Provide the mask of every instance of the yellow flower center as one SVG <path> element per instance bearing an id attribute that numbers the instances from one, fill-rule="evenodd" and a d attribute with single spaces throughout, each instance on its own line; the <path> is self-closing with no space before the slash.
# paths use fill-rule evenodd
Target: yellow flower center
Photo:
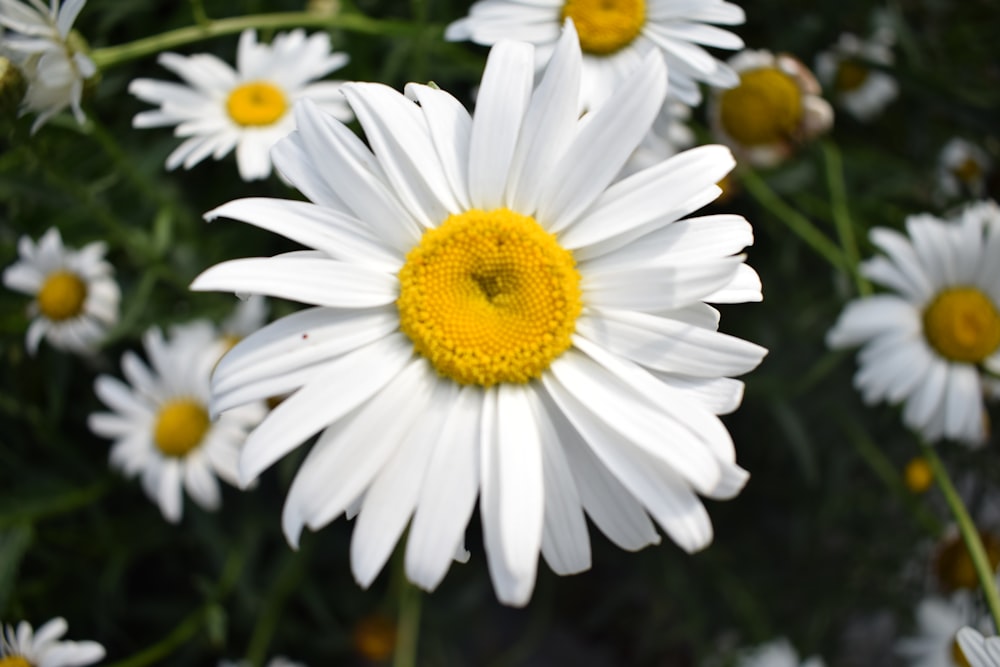
<path id="1" fill-rule="evenodd" d="M 926 459 L 919 457 L 915 457 L 908 462 L 904 470 L 904 481 L 907 488 L 913 493 L 924 493 L 929 489 L 933 481 L 933 473 L 931 468 Z"/>
<path id="2" fill-rule="evenodd" d="M 375 663 L 385 662 L 394 653 L 396 642 L 396 627 L 394 622 L 386 616 L 379 614 L 364 616 L 355 626 L 353 632 L 353 642 L 355 651 L 368 661 Z"/>
<path id="3" fill-rule="evenodd" d="M 0 667 L 33 667 L 32 663 L 28 662 L 24 657 L 13 655 L 12 656 L 0 657 Z"/>
<path id="4" fill-rule="evenodd" d="M 799 86 L 791 76 L 778 69 L 768 67 L 743 72 L 740 76 L 740 83 L 735 87 L 722 92 L 720 98 L 720 122 L 728 134 L 736 141 L 745 146 L 753 146 L 770 144 L 788 139 L 795 134 L 802 116 L 802 101 Z"/>
<path id="5" fill-rule="evenodd" d="M 230 94 L 226 104 L 227 112 L 234 122 L 243 126 L 264 126 L 271 125 L 284 116 L 288 108 L 288 101 L 282 90 L 271 83 L 259 81 L 242 84 L 234 89 Z"/>
<path id="6" fill-rule="evenodd" d="M 935 570 L 942 587 L 949 592 L 959 589 L 976 590 L 979 586 L 979 581 L 974 564 L 963 539 L 958 534 L 944 542 L 938 551 L 935 563 Z M 979 536 L 984 548 L 990 571 L 996 572 L 1000 563 L 1000 537 L 990 532 L 979 531 Z"/>
<path id="7" fill-rule="evenodd" d="M 868 78 L 869 70 L 863 65 L 855 61 L 849 60 L 844 60 L 839 63 L 835 77 L 834 85 L 837 90 L 844 92 L 850 92 L 856 90 L 862 86 Z"/>
<path id="8" fill-rule="evenodd" d="M 958 165 L 952 168 L 952 173 L 961 181 L 967 185 L 974 186 L 982 178 L 982 167 L 978 161 L 972 158 L 967 158 Z"/>
<path id="9" fill-rule="evenodd" d="M 923 318 L 924 333 L 931 346 L 942 356 L 951 361 L 978 364 L 995 352 L 1000 345 L 1000 314 L 991 300 L 977 288 L 967 287 L 956 287 L 941 292 L 924 311 Z"/>
<path id="10" fill-rule="evenodd" d="M 400 294 L 397 302 L 401 330 L 413 341 L 416 352 L 426 357 L 440 374 L 462 384 L 489 386 L 503 382 L 524 383 L 536 378 L 570 345 L 575 322 L 582 309 L 580 279 L 572 253 L 561 247 L 554 236 L 546 231 L 532 218 L 502 208 L 491 211 L 471 210 L 448 218 L 437 228 L 426 231 L 419 244 L 410 251 L 399 274 Z"/>
<path id="11" fill-rule="evenodd" d="M 957 635 L 951 640 L 951 655 L 953 663 L 957 667 L 971 667 L 971 665 L 961 648 L 958 642 Z"/>
<path id="12" fill-rule="evenodd" d="M 164 404 L 158 413 L 154 432 L 154 442 L 158 449 L 166 456 L 181 458 L 199 446 L 210 425 L 208 413 L 201 403 L 192 399 L 178 399 Z"/>
<path id="13" fill-rule="evenodd" d="M 646 12 L 644 0 L 566 0 L 562 8 L 561 21 L 571 17 L 577 31 L 581 47 L 584 52 L 596 55 L 610 55 L 631 43 L 639 34 L 645 22 Z"/>
<path id="14" fill-rule="evenodd" d="M 50 320 L 60 321 L 76 317 L 82 313 L 87 294 L 87 287 L 84 281 L 74 273 L 67 271 L 55 271 L 47 277 L 36 297 L 40 313 Z"/>

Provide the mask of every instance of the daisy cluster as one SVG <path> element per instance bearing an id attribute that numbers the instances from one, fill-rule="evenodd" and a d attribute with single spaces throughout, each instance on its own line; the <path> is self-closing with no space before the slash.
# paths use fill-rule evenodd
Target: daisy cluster
<path id="1" fill-rule="evenodd" d="M 975 95 L 940 132 L 914 81 L 949 82 L 912 54 L 919 35 L 892 9 L 846 13 L 843 25 L 781 16 L 799 28 L 779 37 L 761 29 L 769 10 L 727 0 L 477 0 L 460 9 L 452 3 L 311 3 L 301 12 L 264 2 L 266 13 L 211 18 L 200 0 L 175 8 L 144 0 L 131 7 L 79 0 L 0 0 L 0 176 L 4 301 L 0 406 L 0 484 L 12 498 L 0 502 L 0 615 L 62 614 L 103 641 L 67 641 L 65 619 L 0 627 L 0 667 L 66 667 L 98 663 L 108 651 L 124 664 L 267 665 L 417 663 L 418 645 L 430 664 L 651 664 L 819 667 L 831 664 L 998 667 L 1000 488 L 991 415 L 1000 392 L 1000 218 L 994 169 L 1000 139 L 970 122 L 993 98 Z"/>

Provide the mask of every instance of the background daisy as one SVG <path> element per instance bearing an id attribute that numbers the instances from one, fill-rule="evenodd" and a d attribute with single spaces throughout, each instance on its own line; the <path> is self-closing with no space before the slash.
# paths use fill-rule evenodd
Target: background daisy
<path id="1" fill-rule="evenodd" d="M 250 403 L 213 421 L 209 412 L 209 376 L 220 355 L 218 332 L 206 320 L 172 328 L 169 339 L 164 339 L 159 329 L 151 329 L 144 337 L 144 344 L 151 366 L 147 366 L 131 350 L 123 355 L 122 368 L 129 385 L 107 375 L 98 376 L 94 386 L 97 396 L 113 411 L 91 414 L 88 421 L 91 430 L 98 435 L 114 440 L 110 455 L 111 464 L 129 477 L 140 476 L 145 493 L 157 504 L 166 520 L 177 523 L 182 517 L 182 488 L 205 510 L 215 510 L 222 500 L 216 476 L 236 485 L 238 451 L 249 429 L 261 419 L 264 409 L 260 403 Z"/>
<path id="2" fill-rule="evenodd" d="M 659 51 L 667 63 L 670 96 L 692 107 L 701 101 L 700 83 L 726 88 L 738 81 L 732 70 L 705 50 L 704 46 L 733 50 L 743 48 L 742 38 L 716 25 L 741 25 L 746 18 L 740 6 L 721 0 L 704 0 L 695 4 L 684 0 L 616 0 L 609 2 L 594 0 L 539 0 L 528 3 L 515 0 L 481 0 L 472 5 L 468 16 L 448 25 L 444 38 L 454 41 L 469 40 L 479 44 L 492 45 L 502 39 L 525 41 L 536 45 L 535 57 L 539 68 L 551 57 L 565 20 L 572 19 L 579 37 L 584 59 L 580 95 L 584 108 L 594 107 L 607 98 L 650 51 Z"/>
<path id="3" fill-rule="evenodd" d="M 816 72 L 824 87 L 831 91 L 837 104 L 861 121 L 869 121 L 879 114 L 898 94 L 898 85 L 894 77 L 882 70 L 894 63 L 892 49 L 892 33 L 882 29 L 870 40 L 863 40 L 852 33 L 843 33 L 832 48 L 819 54 L 816 60 Z"/>
<path id="4" fill-rule="evenodd" d="M 94 242 L 78 250 L 66 248 L 57 229 L 51 228 L 35 243 L 24 235 L 18 242 L 19 261 L 4 270 L 3 282 L 6 287 L 35 297 L 28 310 L 33 319 L 26 334 L 26 346 L 30 354 L 35 353 L 42 338 L 47 339 L 56 348 L 83 354 L 91 353 L 118 319 L 120 290 L 113 276 L 113 267 L 103 259 L 107 247 L 104 242 Z"/>
<path id="5" fill-rule="evenodd" d="M 984 638 L 976 629 L 969 627 L 963 627 L 958 631 L 957 640 L 964 656 L 971 667 L 1000 667 L 1000 637 L 993 636 Z"/>
<path id="6" fill-rule="evenodd" d="M 960 137 L 953 137 L 942 148 L 938 161 L 938 176 L 937 183 L 939 191 L 946 198 L 968 196 L 981 197 L 985 191 L 987 178 L 992 168 L 992 158 L 981 146 Z"/>
<path id="7" fill-rule="evenodd" d="M 26 621 L 21 621 L 16 629 L 10 625 L 5 626 L 0 637 L 0 664 L 18 667 L 25 665 L 29 667 L 79 667 L 92 664 L 102 659 L 105 655 L 105 650 L 99 643 L 92 641 L 67 641 L 59 639 L 67 632 L 68 625 L 64 618 L 57 617 L 47 622 L 34 631 Z"/>
<path id="8" fill-rule="evenodd" d="M 716 415 L 738 407 L 743 385 L 728 378 L 754 369 L 766 351 L 717 331 L 718 313 L 705 303 L 760 300 L 760 281 L 738 252 L 753 241 L 749 223 L 735 215 L 678 220 L 717 196 L 716 182 L 734 166 L 730 152 L 719 146 L 701 147 L 610 185 L 657 116 L 667 90 L 660 54 L 651 52 L 605 106 L 579 119 L 576 104 L 582 62 L 578 40 L 569 25 L 536 90 L 531 45 L 505 41 L 491 50 L 473 118 L 447 92 L 411 83 L 407 97 L 378 84 L 347 84 L 343 89 L 366 134 L 371 150 L 343 125 L 307 102 L 298 113 L 298 131 L 274 148 L 278 168 L 316 203 L 261 199 L 232 201 L 207 215 L 231 217 L 284 235 L 313 249 L 302 254 L 229 261 L 198 276 L 192 289 L 262 293 L 314 305 L 244 339 L 220 363 L 213 380 L 213 408 L 219 412 L 282 391 L 295 391 L 252 432 L 241 457 L 241 476 L 246 482 L 317 432 L 320 436 L 292 482 L 283 514 L 284 532 L 295 545 L 305 525 L 317 530 L 360 501 L 351 550 L 354 575 L 364 587 L 373 582 L 409 523 L 405 560 L 408 577 L 426 590 L 437 587 L 459 549 L 478 496 L 489 568 L 498 597 L 504 604 L 525 605 L 533 590 L 539 553 L 559 575 L 578 572 L 591 566 L 585 512 L 616 545 L 632 550 L 660 541 L 650 517 L 687 552 L 705 547 L 712 539 L 711 523 L 698 495 L 728 499 L 740 491 L 748 474 L 736 464 L 732 439 Z"/>
<path id="9" fill-rule="evenodd" d="M 906 222 L 907 236 L 887 228 L 874 228 L 869 235 L 871 242 L 886 254 L 863 262 L 860 270 L 869 279 L 894 291 L 854 300 L 848 304 L 827 336 L 828 345 L 838 348 L 862 345 L 855 384 L 866 402 L 903 402 L 903 422 L 930 440 L 946 438 L 981 444 L 986 436 L 981 372 L 1000 373 L 1000 267 L 995 260 L 1000 252 L 1000 208 L 992 201 L 969 206 L 956 220 L 942 220 L 929 215 L 910 216 Z"/>
<path id="10" fill-rule="evenodd" d="M 211 155 L 217 161 L 235 149 L 240 176 L 246 181 L 265 178 L 271 173 L 270 147 L 295 128 L 293 109 L 300 100 L 308 98 L 339 119 L 347 122 L 352 116 L 339 91 L 340 82 L 317 80 L 344 66 L 349 58 L 345 53 L 331 53 L 329 34 L 317 33 L 307 37 L 302 29 L 276 35 L 271 45 L 259 44 L 254 30 L 247 30 L 240 35 L 236 69 L 210 53 L 185 56 L 173 53 L 161 53 L 158 62 L 182 78 L 187 85 L 149 79 L 135 79 L 128 90 L 141 100 L 161 106 L 157 110 L 141 112 L 133 120 L 134 128 L 176 126 L 175 135 L 186 139 L 167 158 L 166 167 L 171 170 L 183 165 L 187 170 Z"/>

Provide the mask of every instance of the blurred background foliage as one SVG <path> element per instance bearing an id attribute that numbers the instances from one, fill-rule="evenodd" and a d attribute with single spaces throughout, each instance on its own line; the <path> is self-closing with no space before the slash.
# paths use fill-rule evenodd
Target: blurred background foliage
<path id="1" fill-rule="evenodd" d="M 388 567 L 368 592 L 353 583 L 347 558 L 351 523 L 343 520 L 304 538 L 300 552 L 289 549 L 278 527 L 284 493 L 305 449 L 281 462 L 249 493 L 225 487 L 222 511 L 207 514 L 189 502 L 181 525 L 168 525 L 135 482 L 125 481 L 107 466 L 108 443 L 88 432 L 86 416 L 102 407 L 91 390 L 97 373 L 118 375 L 121 352 L 137 348 L 144 329 L 204 317 L 221 320 L 235 304 L 227 295 L 189 293 L 186 286 L 199 271 L 224 259 L 290 250 L 278 237 L 232 222 L 203 223 L 201 213 L 239 196 L 297 197 L 277 179 L 248 184 L 239 180 L 232 157 L 168 174 L 162 165 L 176 141 L 168 130 L 132 130 L 131 118 L 145 106 L 126 92 L 134 77 L 172 78 L 150 56 L 108 70 L 85 98 L 89 121 L 82 129 L 66 114 L 29 137 L 30 119 L 5 120 L 0 135 L 0 265 L 15 262 L 17 238 L 57 226 L 71 247 L 105 238 L 123 291 L 123 318 L 100 355 L 86 361 L 43 346 L 34 359 L 24 351 L 25 297 L 0 290 L 0 619 L 39 622 L 60 614 L 69 620 L 71 638 L 99 640 L 109 650 L 106 664 L 213 665 L 221 658 L 249 657 L 255 665 L 278 653 L 312 665 L 364 665 L 385 659 L 400 587 Z M 937 537 L 949 521 L 935 490 L 917 497 L 901 483 L 901 470 L 919 450 L 891 407 L 865 408 L 852 388 L 853 353 L 829 353 L 822 339 L 846 300 L 856 295 L 850 278 L 797 239 L 775 214 L 741 187 L 739 180 L 712 210 L 745 214 L 757 231 L 749 261 L 763 277 L 765 302 L 724 308 L 722 329 L 771 349 L 762 366 L 748 377 L 744 406 L 726 419 L 751 482 L 736 500 L 709 504 L 717 538 L 711 547 L 692 557 L 668 542 L 633 555 L 620 551 L 593 529 L 594 567 L 578 577 L 556 578 L 543 565 L 533 600 L 525 610 L 505 608 L 494 600 L 475 518 L 467 534 L 470 563 L 454 566 L 438 591 L 423 598 L 419 652 L 421 665 L 695 665 L 740 647 L 787 635 L 804 655 L 820 654 L 832 665 L 893 665 L 892 641 L 911 631 L 916 602 L 938 589 L 932 574 Z M 749 47 L 791 52 L 809 64 L 845 30 L 867 36 L 875 10 L 885 12 L 898 36 L 894 68 L 901 94 L 877 120 L 864 125 L 841 112 L 830 135 L 780 167 L 759 174 L 775 193 L 835 240 L 830 183 L 842 177 L 862 258 L 871 254 L 865 231 L 875 225 L 899 227 L 908 213 L 945 212 L 962 201 L 941 199 L 935 185 L 937 156 L 948 138 L 963 136 L 1000 158 L 1000 9 L 994 0 L 902 0 L 885 4 L 862 0 L 745 1 L 747 23 L 735 29 Z M 390 83 L 431 80 L 466 100 L 480 76 L 486 49 L 442 41 L 443 26 L 469 9 L 459 0 L 361 0 L 341 3 L 339 10 L 428 26 L 408 37 L 333 31 L 334 46 L 352 56 L 338 77 Z M 191 5 L 173 0 L 89 0 L 75 27 L 97 48 L 192 24 Z M 996 435 L 983 452 L 945 445 L 939 449 L 954 477 L 980 488 L 1000 488 Z M 295 0 L 205 0 L 210 17 L 303 9 Z M 179 48 L 234 59 L 236 35 Z M 704 109 L 698 109 L 693 124 L 706 139 Z M 290 312 L 298 306 L 274 301 L 272 316 Z M 995 171 L 987 192 L 1000 194 Z"/>

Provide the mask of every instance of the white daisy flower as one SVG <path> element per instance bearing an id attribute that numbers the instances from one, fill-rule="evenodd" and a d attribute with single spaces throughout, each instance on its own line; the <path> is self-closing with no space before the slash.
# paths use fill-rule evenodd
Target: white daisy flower
<path id="1" fill-rule="evenodd" d="M 410 83 L 407 98 L 384 85 L 353 83 L 343 87 L 372 149 L 342 124 L 307 102 L 298 114 L 298 131 L 275 147 L 276 166 L 314 203 L 266 199 L 236 200 L 209 212 L 277 232 L 313 249 L 288 255 L 227 261 L 199 275 L 191 288 L 268 294 L 316 306 L 272 323 L 239 343 L 220 363 L 213 378 L 213 410 L 220 412 L 281 391 L 294 391 L 250 436 L 240 459 L 244 483 L 318 432 L 320 436 L 292 483 L 283 514 L 284 531 L 294 546 L 304 526 L 318 529 L 359 503 L 352 545 L 352 572 L 364 587 L 374 580 L 409 522 L 405 564 L 408 577 L 424 589 L 436 588 L 460 547 L 478 496 L 490 572 L 500 601 L 523 606 L 533 590 L 539 551 L 557 574 L 580 572 L 591 565 L 585 512 L 613 542 L 631 551 L 660 541 L 650 515 L 682 549 L 694 552 L 712 541 L 711 522 L 697 494 L 723 499 L 736 495 L 748 476 L 736 463 L 732 440 L 716 415 L 738 407 L 743 384 L 728 377 L 752 370 L 766 353 L 760 346 L 717 332 L 718 312 L 704 303 L 760 300 L 760 280 L 738 252 L 753 241 L 747 221 L 733 214 L 678 220 L 718 196 L 717 181 L 735 164 L 724 146 L 697 148 L 610 185 L 659 112 L 667 89 L 663 62 L 656 52 L 647 55 L 606 106 L 578 118 L 577 96 L 582 64 L 579 43 L 570 25 L 537 88 L 533 90 L 533 47 L 502 41 L 490 53 L 473 118 L 451 94 Z"/>
<path id="2" fill-rule="evenodd" d="M 897 640 L 895 648 L 898 655 L 905 660 L 909 667 L 963 667 L 961 650 L 955 636 L 963 626 L 982 625 L 983 617 L 977 612 L 973 596 L 967 591 L 960 591 L 947 598 L 935 597 L 927 597 L 919 603 L 915 613 L 916 627 L 916 634 Z"/>
<path id="3" fill-rule="evenodd" d="M 832 91 L 836 103 L 861 121 L 870 121 L 898 96 L 898 85 L 894 77 L 877 67 L 885 68 L 892 65 L 894 61 L 891 45 L 886 39 L 887 33 L 882 30 L 875 39 L 864 40 L 850 33 L 843 33 L 832 48 L 819 54 L 816 60 L 816 72 L 824 87 Z"/>
<path id="4" fill-rule="evenodd" d="M 962 138 L 956 137 L 947 142 L 941 152 L 938 162 L 938 189 L 945 197 L 955 198 L 966 194 L 981 198 L 985 191 L 987 177 L 993 165 L 989 154 L 981 147 Z"/>
<path id="5" fill-rule="evenodd" d="M 984 637 L 976 629 L 969 627 L 962 627 L 957 634 L 957 641 L 961 649 L 963 657 L 967 660 L 970 667 L 1000 667 L 1000 637 Z"/>
<path id="6" fill-rule="evenodd" d="M 932 441 L 944 438 L 980 444 L 986 437 L 981 373 L 984 369 L 992 373 L 1000 372 L 1000 242 L 1000 208 L 991 201 L 968 207 L 957 220 L 945 221 L 926 214 L 909 217 L 905 223 L 909 237 L 888 228 L 874 228 L 870 233 L 871 242 L 886 254 L 861 263 L 863 276 L 896 292 L 857 299 L 848 304 L 827 336 L 828 345 L 838 348 L 864 345 L 859 355 L 861 365 L 854 382 L 866 402 L 904 402 L 903 422 Z"/>
<path id="7" fill-rule="evenodd" d="M 0 664 L 4 667 L 78 667 L 92 664 L 105 657 L 105 650 L 99 643 L 92 641 L 62 641 L 58 640 L 67 632 L 68 625 L 64 618 L 58 617 L 47 622 L 34 631 L 26 621 L 21 621 L 15 630 L 14 626 L 8 625 L 0 627 L 3 631 L 0 635 Z"/>
<path id="8" fill-rule="evenodd" d="M 756 166 L 769 167 L 780 163 L 794 153 L 799 145 L 828 130 L 833 123 L 833 113 L 829 103 L 820 96 L 820 86 L 808 68 L 790 54 L 775 54 L 765 50 L 746 50 L 729 59 L 729 64 L 739 75 L 739 84 L 727 90 L 716 91 L 711 100 L 709 114 L 713 132 L 719 140 L 731 147 L 739 159 Z"/>
<path id="9" fill-rule="evenodd" d="M 210 53 L 185 56 L 174 53 L 162 53 L 157 61 L 181 77 L 188 85 L 149 79 L 137 79 L 130 84 L 129 91 L 141 100 L 161 106 L 156 110 L 141 112 L 133 119 L 133 127 L 142 128 L 176 125 L 175 135 L 186 140 L 167 157 L 166 166 L 169 171 L 182 165 L 188 170 L 209 156 L 219 160 L 235 148 L 240 177 L 247 181 L 265 178 L 271 173 L 270 147 L 295 128 L 293 110 L 301 100 L 309 98 L 342 121 L 350 121 L 352 116 L 340 92 L 341 81 L 315 81 L 344 66 L 350 58 L 344 53 L 331 53 L 329 34 L 317 33 L 307 37 L 303 29 L 278 34 L 270 45 L 258 44 L 255 30 L 246 30 L 240 35 L 236 69 Z"/>
<path id="10" fill-rule="evenodd" d="M 96 74 L 96 66 L 83 51 L 79 42 L 70 32 L 74 21 L 85 4 L 85 0 L 69 0 L 60 6 L 59 0 L 51 0 L 48 7 L 40 0 L 0 0 L 0 25 L 11 29 L 14 34 L 4 34 L 0 51 L 12 59 L 20 68 L 28 82 L 22 113 L 33 112 L 39 114 L 30 131 L 35 132 L 54 115 L 69 106 L 79 124 L 86 120 L 80 105 L 84 82 Z"/>
<path id="11" fill-rule="evenodd" d="M 6 287 L 35 297 L 29 307 L 29 315 L 34 318 L 27 331 L 25 348 L 34 355 L 42 338 L 58 349 L 84 354 L 91 354 L 118 318 L 120 290 L 113 276 L 113 267 L 103 259 L 107 248 L 104 242 L 93 242 L 78 250 L 64 247 L 58 228 L 50 228 L 36 244 L 27 236 L 21 237 L 18 244 L 19 260 L 4 271 L 3 282 Z"/>
<path id="12" fill-rule="evenodd" d="M 722 0 L 575 0 L 480 0 L 472 5 L 468 16 L 454 22 L 446 28 L 445 39 L 453 41 L 469 40 L 482 45 L 492 45 L 505 38 L 534 43 L 537 67 L 541 68 L 551 57 L 566 19 L 572 19 L 578 34 L 584 61 L 581 86 L 581 103 L 585 109 L 601 105 L 650 51 L 660 51 L 667 64 L 670 97 L 695 107 L 701 100 L 699 82 L 725 88 L 737 84 L 737 77 L 729 67 L 712 56 L 703 46 L 734 50 L 745 46 L 740 37 L 715 25 L 739 25 L 745 22 L 745 13 L 738 5 Z"/>
<path id="13" fill-rule="evenodd" d="M 736 662 L 736 667 L 825 667 L 825 662 L 820 658 L 814 656 L 802 661 L 796 650 L 786 638 L 780 638 L 751 649 L 738 658 Z"/>
<path id="14" fill-rule="evenodd" d="M 260 403 L 251 402 L 212 421 L 208 410 L 211 371 L 219 359 L 218 333 L 208 321 L 200 321 L 173 328 L 167 341 L 158 328 L 151 329 L 144 337 L 144 345 L 152 367 L 147 366 L 131 351 L 122 356 L 122 369 L 129 385 L 104 374 L 95 380 L 95 393 L 113 411 L 91 414 L 88 423 L 93 433 L 114 440 L 109 462 L 129 477 L 140 476 L 145 493 L 156 503 L 167 520 L 176 524 L 182 517 L 182 486 L 203 509 L 214 510 L 220 505 L 221 497 L 216 475 L 233 485 L 238 483 L 237 454 L 249 430 L 263 418 L 264 408 Z"/>

